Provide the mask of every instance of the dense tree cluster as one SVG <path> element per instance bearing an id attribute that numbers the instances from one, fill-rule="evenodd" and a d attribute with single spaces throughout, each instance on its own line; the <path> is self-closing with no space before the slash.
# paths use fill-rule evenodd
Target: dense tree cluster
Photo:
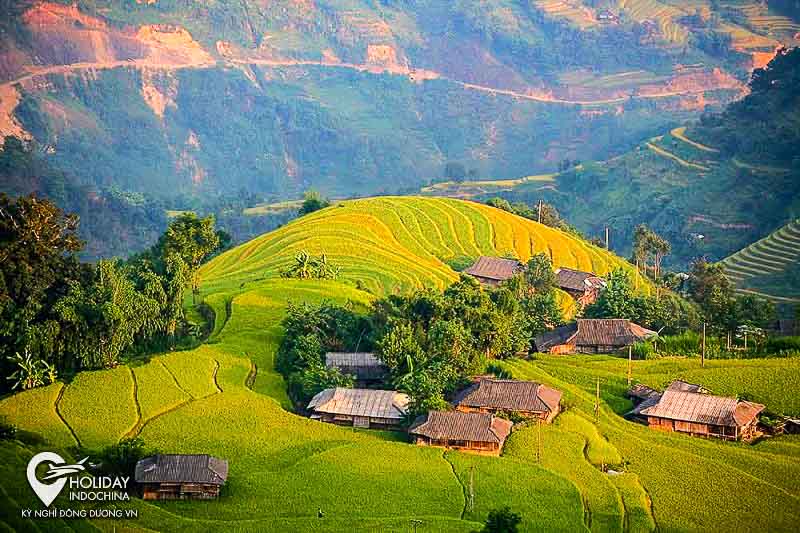
<path id="1" fill-rule="evenodd" d="M 30 388 L 52 380 L 54 372 L 69 373 L 82 369 L 104 368 L 116 365 L 124 353 L 134 346 L 162 337 L 172 339 L 185 325 L 183 306 L 185 288 L 197 284 L 196 273 L 201 262 L 217 250 L 220 244 L 220 235 L 214 228 L 213 218 L 201 219 L 190 213 L 176 218 L 161 239 L 149 250 L 127 261 L 103 260 L 93 265 L 79 262 L 77 256 L 83 244 L 77 236 L 78 218 L 64 213 L 49 201 L 26 195 L 15 200 L 0 194 L 0 352 L 6 356 L 0 363 L 0 371 L 7 379 L 0 387 Z"/>
<path id="2" fill-rule="evenodd" d="M 619 318 L 628 319 L 647 328 L 667 334 L 676 333 L 687 328 L 696 328 L 701 321 L 697 307 L 671 291 L 660 291 L 656 294 L 648 295 L 637 292 L 629 274 L 623 270 L 617 270 L 608 275 L 606 288 L 601 292 L 596 302 L 586 307 L 583 314 L 587 318 Z"/>
<path id="3" fill-rule="evenodd" d="M 527 270 L 495 289 L 484 288 L 474 278 L 464 275 L 443 292 L 427 288 L 408 295 L 393 295 L 377 301 L 366 315 L 360 315 L 351 308 L 334 306 L 330 304 L 290 306 L 284 324 L 286 334 L 279 350 L 278 367 L 287 379 L 291 397 L 301 405 L 324 388 L 350 385 L 352 381 L 335 370 L 325 369 L 324 354 L 328 351 L 373 351 L 389 368 L 391 385 L 412 397 L 412 414 L 445 407 L 445 398 L 462 385 L 469 376 L 482 369 L 488 359 L 513 357 L 531 351 L 533 336 L 562 323 L 563 318 L 555 297 L 553 269 L 548 257 L 541 254 L 531 258 Z"/>

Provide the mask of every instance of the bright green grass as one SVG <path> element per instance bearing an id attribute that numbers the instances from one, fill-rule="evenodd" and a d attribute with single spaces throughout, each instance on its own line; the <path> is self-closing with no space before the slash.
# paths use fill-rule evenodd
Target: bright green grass
<path id="1" fill-rule="evenodd" d="M 192 351 L 169 353 L 135 369 L 141 415 L 139 420 L 130 369 L 82 373 L 66 387 L 61 406 L 84 444 L 107 445 L 136 429 L 148 445 L 169 453 L 210 453 L 230 460 L 230 477 L 218 502 L 130 502 L 141 514 L 132 524 L 97 522 L 106 531 L 126 528 L 178 531 L 407 531 L 412 517 L 423 521 L 420 531 L 476 531 L 491 509 L 508 505 L 523 515 L 524 530 L 650 531 L 654 522 L 662 530 L 788 530 L 799 519 L 800 471 L 797 440 L 784 439 L 752 446 L 656 433 L 619 417 L 631 404 L 624 396 L 626 361 L 610 357 L 551 357 L 502 363 L 517 377 L 539 380 L 563 390 L 565 410 L 553 425 L 542 427 L 543 463 L 536 464 L 537 427 L 518 426 L 501 457 L 477 457 L 410 445 L 395 433 L 360 431 L 319 423 L 288 412 L 284 381 L 273 369 L 286 302 L 352 301 L 358 310 L 375 297 L 352 287 L 358 278 L 378 294 L 412 288 L 417 283 L 438 287 L 455 277 L 440 258 L 476 249 L 484 253 L 508 248 L 522 254 L 546 249 L 563 264 L 614 264 L 612 255 L 557 232 L 478 204 L 393 198 L 324 210 L 222 255 L 203 269 L 202 297 L 216 312 L 212 341 Z M 795 376 L 798 368 L 785 360 L 709 362 L 697 379 L 724 394 L 742 376 L 752 383 Z M 34 403 L 23 393 L 0 400 L 0 413 L 16 413 L 19 426 L 71 444 L 52 407 L 58 395 L 55 386 Z M 290 246 L 333 250 L 343 268 L 343 282 L 281 280 L 274 273 L 291 259 Z M 656 383 L 701 371 L 694 360 L 636 361 L 634 379 Z M 753 387 L 753 399 L 774 408 L 793 393 L 760 386 Z M 466 510 L 464 486 L 474 465 L 475 508 Z M 631 473 L 621 477 L 603 473 L 598 466 L 625 464 Z M 597 421 L 592 410 L 596 378 L 601 379 L 601 410 Z M 17 490 L 3 479 L 0 488 Z M 185 391 L 186 403 L 173 404 Z M 256 370 L 252 391 L 246 385 Z"/>
<path id="2" fill-rule="evenodd" d="M 520 525 L 524 531 L 584 531 L 582 499 L 576 486 L 564 478 L 540 466 L 515 460 L 507 457 L 498 458 L 455 452 L 447 452 L 446 457 L 453 467 L 464 489 L 465 518 L 478 522 L 484 522 L 489 512 L 502 502 L 521 514 L 524 522 Z M 471 482 L 474 502 L 471 509 L 468 502 Z"/>
<path id="3" fill-rule="evenodd" d="M 541 380 L 563 390 L 568 412 L 573 410 L 587 420 L 593 420 L 594 391 L 591 384 L 598 376 L 601 381 L 601 411 L 595 424 L 600 432 L 620 453 L 652 499 L 654 518 L 661 530 L 706 530 L 745 531 L 754 529 L 773 530 L 789 530 L 800 515 L 800 462 L 779 447 L 769 448 L 767 452 L 761 452 L 758 447 L 690 437 L 685 435 L 661 433 L 623 419 L 610 408 L 610 397 L 620 395 L 622 387 L 612 385 L 624 381 L 624 373 L 617 370 L 613 358 L 600 356 L 597 363 L 570 357 L 545 357 L 530 362 L 512 361 L 505 364 L 517 378 L 532 378 Z M 678 361 L 656 361 L 659 372 L 675 372 L 682 364 Z M 743 508 L 769 510 L 751 515 L 736 514 L 736 509 Z M 565 453 L 562 444 L 552 442 L 557 456 Z M 643 370 L 634 367 L 634 377 L 642 374 Z M 651 361 L 643 361 L 643 367 L 648 367 Z M 547 443 L 544 456 L 548 457 Z"/>
<path id="4" fill-rule="evenodd" d="M 156 361 L 133 369 L 137 384 L 137 397 L 141 411 L 142 417 L 145 420 L 176 406 L 186 401 L 190 398 L 188 394 L 178 386 L 173 377 L 165 367 Z"/>
<path id="5" fill-rule="evenodd" d="M 115 369 L 81 373 L 67 386 L 59 405 L 60 412 L 77 435 L 81 445 L 90 449 L 98 448 L 124 436 L 136 425 L 139 419 L 134 393 L 134 386 L 130 368 L 122 366 Z"/>
<path id="6" fill-rule="evenodd" d="M 616 487 L 622 498 L 626 513 L 626 530 L 634 532 L 649 532 L 655 530 L 655 524 L 650 507 L 651 504 L 649 496 L 643 488 L 639 479 L 635 474 L 629 473 L 618 474 L 608 477 L 612 484 Z"/>
<path id="7" fill-rule="evenodd" d="M 166 355 L 157 359 L 158 364 L 162 365 L 172 376 L 182 390 L 192 398 L 201 398 L 219 392 L 215 377 L 219 364 L 209 352 L 209 348 L 202 346 L 193 352 L 192 357 L 187 357 L 187 353 L 181 352 Z"/>
<path id="8" fill-rule="evenodd" d="M 73 446 L 77 444 L 69 430 L 57 414 L 55 406 L 63 387 L 61 382 L 47 386 L 22 392 L 8 398 L 0 403 L 0 418 L 11 424 L 17 425 L 29 431 L 40 434 L 49 442 L 57 446 L 64 447 Z"/>

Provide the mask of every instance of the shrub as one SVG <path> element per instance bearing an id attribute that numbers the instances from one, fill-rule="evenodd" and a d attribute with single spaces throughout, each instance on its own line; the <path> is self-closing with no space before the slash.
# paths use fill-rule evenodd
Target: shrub
<path id="1" fill-rule="evenodd" d="M 656 352 L 653 346 L 650 342 L 639 342 L 633 345 L 632 350 L 632 357 L 638 359 L 652 359 L 657 356 Z"/>
<path id="2" fill-rule="evenodd" d="M 452 269 L 457 272 L 461 272 L 470 266 L 475 262 L 475 259 L 472 257 L 464 255 L 459 255 L 446 261 L 446 264 Z"/>
<path id="3" fill-rule="evenodd" d="M 510 506 L 490 511 L 484 527 L 481 533 L 514 533 L 518 531 L 518 527 L 522 519 L 520 515 L 511 511 Z"/>

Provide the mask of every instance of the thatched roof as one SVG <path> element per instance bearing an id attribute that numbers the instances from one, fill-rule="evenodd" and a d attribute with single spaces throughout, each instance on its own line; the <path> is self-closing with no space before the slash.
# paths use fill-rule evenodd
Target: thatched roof
<path id="1" fill-rule="evenodd" d="M 319 413 L 400 420 L 405 415 L 410 398 L 405 394 L 394 391 L 363 389 L 331 388 L 323 391 L 314 396 L 308 405 L 308 410 Z"/>
<path id="2" fill-rule="evenodd" d="M 454 402 L 457 406 L 460 405 L 477 408 L 486 408 L 511 411 L 544 412 L 552 412 L 558 408 L 562 394 L 561 392 L 541 384 L 529 381 L 522 381 L 506 379 L 482 378 L 480 380 L 459 393 Z"/>
<path id="3" fill-rule="evenodd" d="M 753 420 L 764 409 L 763 405 L 730 398 L 692 392 L 666 390 L 654 406 L 641 410 L 642 415 L 681 421 L 732 427 L 745 425 Z"/>
<path id="4" fill-rule="evenodd" d="M 560 327 L 536 337 L 534 340 L 537 350 L 543 351 L 562 344 L 573 344 L 577 346 L 604 346 L 621 347 L 628 346 L 655 335 L 655 332 L 640 326 L 626 319 L 578 319 L 575 323 Z"/>
<path id="5" fill-rule="evenodd" d="M 139 483 L 197 483 L 221 485 L 226 481 L 228 474 L 228 462 L 208 455 L 170 455 L 160 454 L 140 460 L 135 467 L 135 480 Z"/>
<path id="6" fill-rule="evenodd" d="M 376 379 L 382 379 L 387 376 L 388 370 L 387 366 L 372 353 L 366 352 L 328 352 L 326 355 L 326 367 L 339 369 L 343 374 L 352 375 L 361 380 Z"/>
<path id="7" fill-rule="evenodd" d="M 562 289 L 576 291 L 584 291 L 594 289 L 599 289 L 605 286 L 606 282 L 601 278 L 593 273 L 570 269 L 561 267 L 555 271 L 558 286 Z"/>
<path id="8" fill-rule="evenodd" d="M 463 271 L 466 273 L 478 277 L 499 281 L 504 281 L 511 278 L 524 269 L 524 265 L 516 260 L 494 257 L 480 256 L 473 265 Z"/>
<path id="9" fill-rule="evenodd" d="M 461 440 L 466 441 L 496 443 L 502 445 L 509 434 L 513 425 L 510 421 L 496 417 L 490 414 L 476 413 L 467 413 L 455 411 L 444 412 L 440 411 L 431 411 L 425 416 L 418 418 L 410 428 L 409 433 L 426 437 L 436 440 Z"/>

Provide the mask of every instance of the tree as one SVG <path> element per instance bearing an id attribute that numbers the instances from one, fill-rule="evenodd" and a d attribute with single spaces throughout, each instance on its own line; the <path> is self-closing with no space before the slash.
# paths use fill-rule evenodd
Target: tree
<path id="1" fill-rule="evenodd" d="M 586 307 L 584 313 L 587 318 L 619 318 L 635 320 L 637 313 L 637 299 L 628 273 L 621 269 L 617 269 L 608 278 L 606 287 L 602 290 L 596 302 Z"/>
<path id="2" fill-rule="evenodd" d="M 637 269 L 641 266 L 646 274 L 648 262 L 652 258 L 653 265 L 652 270 L 654 279 L 658 279 L 661 274 L 661 264 L 664 257 L 669 254 L 671 250 L 671 246 L 669 242 L 657 234 L 644 224 L 639 224 L 634 231 L 633 248 L 633 261 L 637 265 Z"/>
<path id="3" fill-rule="evenodd" d="M 197 271 L 202 263 L 220 248 L 220 234 L 215 228 L 215 220 L 212 215 L 201 219 L 194 213 L 183 213 L 174 219 L 169 225 L 165 233 L 160 240 L 161 259 L 166 262 L 173 256 L 180 258 L 188 268 L 188 277 L 191 281 L 192 291 L 196 290 L 198 285 Z"/>
<path id="4" fill-rule="evenodd" d="M 116 262 L 103 260 L 97 264 L 93 281 L 88 284 L 72 283 L 67 294 L 56 303 L 54 310 L 63 324 L 62 334 L 70 343 L 72 354 L 83 368 L 95 369 L 116 366 L 123 352 L 133 345 L 139 335 L 145 332 L 147 337 L 159 329 L 162 323 L 158 322 L 163 310 L 162 303 L 138 291 L 128 274 L 128 268 Z"/>
<path id="5" fill-rule="evenodd" d="M 557 281 L 550 258 L 547 254 L 541 253 L 537 253 L 530 258 L 523 273 L 524 279 L 533 292 L 542 293 L 546 293 L 550 292 L 555 288 Z"/>
<path id="6" fill-rule="evenodd" d="M 53 306 L 73 282 L 79 282 L 88 275 L 89 269 L 78 262 L 77 255 L 83 245 L 77 234 L 78 220 L 76 216 L 66 214 L 51 202 L 31 196 L 20 197 L 14 200 L 0 193 L 0 354 L 27 353 L 32 359 L 57 363 L 60 369 L 68 366 L 64 359 L 70 348 L 59 341 L 60 325 L 52 313 Z M 11 362 L 4 358 L 0 362 L 0 370 L 5 377 L 16 370 Z"/>
<path id="7" fill-rule="evenodd" d="M 309 190 L 304 193 L 304 199 L 299 211 L 299 215 L 302 216 L 322 209 L 330 206 L 330 201 L 325 198 L 316 190 Z"/>
<path id="8" fill-rule="evenodd" d="M 510 507 L 505 507 L 500 509 L 495 509 L 489 512 L 484 528 L 480 531 L 483 533 L 517 533 L 518 527 L 522 520 L 520 515 L 511 511 Z"/>
<path id="9" fill-rule="evenodd" d="M 688 291 L 690 298 L 699 305 L 706 321 L 717 329 L 731 331 L 732 322 L 734 322 L 735 304 L 733 285 L 726 276 L 724 266 L 719 263 L 710 263 L 703 259 L 693 262 L 688 281 Z"/>

